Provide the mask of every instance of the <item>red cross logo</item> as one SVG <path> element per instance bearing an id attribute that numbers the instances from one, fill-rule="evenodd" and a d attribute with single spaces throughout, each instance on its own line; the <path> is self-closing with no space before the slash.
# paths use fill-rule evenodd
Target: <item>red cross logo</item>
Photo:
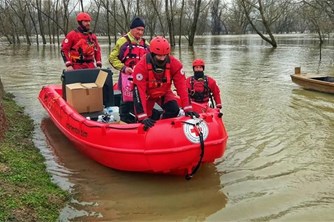
<path id="1" fill-rule="evenodd" d="M 203 122 L 199 122 L 199 121 L 193 119 L 189 119 L 188 121 L 187 119 L 185 126 L 184 124 L 183 128 L 185 135 L 190 142 L 193 143 L 198 143 L 200 142 L 200 138 L 199 137 L 201 133 L 203 135 L 203 139 L 204 141 L 207 137 L 209 133 L 209 131 L 208 127 L 204 121 Z"/>
<path id="2" fill-rule="evenodd" d="M 203 130 L 199 127 L 195 128 L 197 127 L 192 126 L 192 127 L 191 131 L 190 129 L 191 133 L 195 133 L 196 136 L 199 136 L 199 132 Z"/>

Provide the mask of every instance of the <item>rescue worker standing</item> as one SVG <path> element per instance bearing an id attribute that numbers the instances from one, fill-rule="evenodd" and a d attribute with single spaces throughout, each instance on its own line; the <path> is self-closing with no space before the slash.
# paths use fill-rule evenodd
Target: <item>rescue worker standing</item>
<path id="1" fill-rule="evenodd" d="M 210 99 L 212 104 L 213 102 L 213 98 L 214 100 L 217 108 L 221 109 L 222 105 L 220 95 L 220 90 L 215 80 L 212 78 L 204 74 L 205 64 L 203 60 L 201 59 L 195 59 L 192 64 L 193 68 L 194 74 L 193 76 L 187 78 L 186 82 L 188 90 L 189 95 L 191 100 L 192 101 L 203 104 L 208 104 L 208 103 Z M 211 106 L 214 107 L 214 104 Z"/>
<path id="2" fill-rule="evenodd" d="M 132 21 L 130 25 L 130 31 L 125 35 L 118 39 L 112 51 L 109 56 L 109 61 L 112 66 L 116 69 L 120 71 L 118 82 L 118 88 L 122 93 L 122 101 L 120 105 L 120 116 L 122 121 L 127 123 L 131 123 L 135 122 L 135 117 L 130 114 L 134 114 L 133 93 L 132 75 L 134 67 L 137 64 L 141 57 L 149 51 L 149 45 L 143 37 L 142 39 L 145 29 L 145 25 L 143 20 L 139 17 L 135 17 Z"/>
<path id="3" fill-rule="evenodd" d="M 79 25 L 77 29 L 70 31 L 66 36 L 62 43 L 61 48 L 61 53 L 66 66 L 67 70 L 80 69 L 92 68 L 96 68 L 96 66 L 101 68 L 102 64 L 101 59 L 101 51 L 96 35 L 90 32 L 90 23 L 92 19 L 89 14 L 84 12 L 80 12 L 77 16 L 76 19 Z M 94 60 L 97 62 L 95 67 Z"/>
<path id="4" fill-rule="evenodd" d="M 134 91 L 134 102 L 136 114 L 138 121 L 143 123 L 146 130 L 154 126 L 155 120 L 151 117 L 153 108 L 155 103 L 159 104 L 163 110 L 162 119 L 176 117 L 179 112 L 179 106 L 176 100 L 176 96 L 172 91 L 171 87 L 173 83 L 180 98 L 182 106 L 185 112 L 186 116 L 194 116 L 199 117 L 199 115 L 193 111 L 186 88 L 185 75 L 181 62 L 174 57 L 170 55 L 170 44 L 164 37 L 158 36 L 151 40 L 150 45 L 150 53 L 147 53 L 139 62 L 136 66 L 133 73 Z"/>

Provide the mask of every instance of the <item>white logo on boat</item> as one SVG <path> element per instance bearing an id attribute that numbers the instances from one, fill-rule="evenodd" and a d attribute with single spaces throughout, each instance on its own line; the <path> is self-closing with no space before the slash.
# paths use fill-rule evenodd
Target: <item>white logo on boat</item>
<path id="1" fill-rule="evenodd" d="M 143 75 L 140 73 L 139 73 L 136 75 L 136 79 L 139 81 L 141 81 L 143 79 Z"/>
<path id="2" fill-rule="evenodd" d="M 200 119 L 188 119 L 185 124 L 184 122 L 183 128 L 185 135 L 190 142 L 195 143 L 200 143 L 199 134 L 197 129 L 196 128 L 196 127 L 202 132 L 203 136 L 203 141 L 205 141 L 209 133 L 209 130 L 207 125 L 206 122 Z M 197 122 L 200 122 L 198 126 L 194 126 L 199 123 Z"/>

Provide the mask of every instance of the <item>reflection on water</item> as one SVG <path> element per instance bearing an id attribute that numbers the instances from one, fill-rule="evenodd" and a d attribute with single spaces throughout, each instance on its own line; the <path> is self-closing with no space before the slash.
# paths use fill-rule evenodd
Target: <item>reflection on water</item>
<path id="1" fill-rule="evenodd" d="M 90 215 L 97 220 L 96 216 L 101 217 L 102 221 L 115 220 L 180 220 L 180 219 L 203 220 L 209 215 L 223 208 L 226 203 L 226 196 L 220 191 L 220 180 L 213 165 L 205 165 L 191 182 L 185 181 L 183 177 L 118 172 L 102 166 L 92 161 L 77 151 L 61 133 L 55 126 L 49 118 L 42 119 L 42 129 L 54 154 L 58 157 L 60 162 L 65 163 L 65 167 L 72 171 L 79 171 L 80 175 L 75 176 L 74 182 L 80 192 L 75 195 L 75 198 L 81 200 L 83 199 L 91 201 L 88 203 L 79 203 L 73 200 L 73 205 L 76 206 L 76 213 L 82 213 L 81 208 L 86 211 L 85 216 Z M 65 216 L 67 216 L 69 209 L 67 209 Z"/>
<path id="2" fill-rule="evenodd" d="M 182 60 L 187 75 L 192 75 L 191 61 L 197 57 L 206 59 L 205 72 L 216 79 L 222 91 L 224 122 L 229 134 L 228 146 L 224 157 L 218 160 L 216 164 L 202 167 L 191 181 L 186 181 L 182 178 L 119 172 L 101 166 L 79 153 L 73 146 L 54 126 L 37 100 L 38 93 L 42 85 L 60 83 L 60 73 L 64 67 L 58 48 L 53 46 L 29 47 L 24 46 L 16 47 L 0 45 L 0 74 L 6 90 L 15 94 L 19 104 L 26 107 L 26 111 L 35 121 L 35 143 L 46 159 L 47 167 L 55 182 L 64 189 L 70 190 L 74 195 L 74 199 L 62 212 L 60 217 L 62 221 L 134 221 L 138 220 L 173 221 L 333 221 L 334 195 L 334 171 L 333 167 L 334 147 L 333 133 L 334 125 L 334 96 L 326 94 L 304 90 L 292 82 L 289 75 L 293 73 L 296 66 L 301 66 L 303 72 L 323 73 L 334 76 L 333 61 L 333 41 L 325 44 L 322 50 L 322 59 L 319 63 L 319 51 L 316 38 L 304 35 L 284 35 L 278 37 L 279 47 L 274 50 L 256 36 L 228 36 L 198 37 L 193 51 L 186 46 L 174 49 L 173 54 Z M 109 47 L 102 38 L 103 67 L 109 67 L 107 59 Z"/>

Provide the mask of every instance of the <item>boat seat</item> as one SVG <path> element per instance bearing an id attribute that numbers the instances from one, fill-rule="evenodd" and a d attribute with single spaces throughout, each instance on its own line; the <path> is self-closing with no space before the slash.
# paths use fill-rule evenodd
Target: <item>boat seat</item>
<path id="1" fill-rule="evenodd" d="M 313 79 L 323 81 L 330 82 L 334 82 L 334 77 L 331 77 L 327 76 L 325 77 L 315 77 L 310 79 Z"/>
<path id="2" fill-rule="evenodd" d="M 62 77 L 61 75 L 62 85 L 63 97 L 66 101 L 66 84 L 76 83 L 78 82 L 82 83 L 86 83 L 95 82 L 100 70 L 102 70 L 108 73 L 108 75 L 103 87 L 103 103 L 106 107 L 115 105 L 115 100 L 114 95 L 112 73 L 111 69 L 100 69 L 94 68 L 96 69 L 89 69 L 71 70 L 69 71 L 63 70 Z"/>

